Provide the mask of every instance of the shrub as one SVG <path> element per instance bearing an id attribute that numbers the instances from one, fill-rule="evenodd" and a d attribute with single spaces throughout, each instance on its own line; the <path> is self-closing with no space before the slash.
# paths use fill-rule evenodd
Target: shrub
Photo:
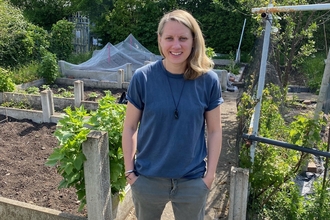
<path id="1" fill-rule="evenodd" d="M 329 180 L 322 188 L 320 187 L 312 194 L 305 198 L 301 193 L 299 187 L 294 181 L 297 176 L 303 169 L 304 164 L 311 158 L 310 154 L 275 146 L 259 141 L 255 147 L 254 162 L 251 161 L 250 143 L 246 141 L 240 152 L 240 166 L 246 168 L 250 169 L 249 179 L 250 187 L 249 191 L 248 214 L 248 219 L 329 219 L 327 212 L 327 207 L 318 205 L 324 202 L 330 201 L 324 197 L 328 196 Z M 258 134 L 262 137 L 285 142 L 301 146 L 323 150 L 324 144 L 320 136 L 321 130 L 324 125 L 323 116 L 318 120 L 313 119 L 309 114 L 302 114 L 295 116 L 291 123 L 287 122 L 280 112 L 282 96 L 279 86 L 267 85 L 263 92 Z M 238 110 L 239 116 L 244 116 L 249 119 L 253 111 L 250 110 L 256 105 L 251 98 L 244 92 Z M 311 216 L 317 216 L 316 212 L 321 218 L 311 218 Z M 247 124 L 250 120 L 246 120 Z M 315 201 L 320 203 L 313 203 Z"/>
<path id="2" fill-rule="evenodd" d="M 15 90 L 15 85 L 12 81 L 12 80 L 10 76 L 10 72 L 0 67 L 0 92 L 11 92 Z"/>
<path id="3" fill-rule="evenodd" d="M 18 65 L 23 65 L 30 62 L 35 59 L 40 58 L 40 52 L 39 48 L 43 47 L 48 49 L 47 32 L 43 30 L 43 29 L 32 24 L 27 21 L 20 10 L 12 6 L 6 1 L 0 1 L 0 31 L 0 59 L 1 61 L 0 66 L 5 68 L 10 67 L 14 67 Z"/>
<path id="4" fill-rule="evenodd" d="M 46 80 L 46 84 L 53 84 L 58 76 L 59 76 L 59 68 L 57 62 L 56 55 L 51 53 L 47 51 L 44 51 L 45 55 L 42 59 L 40 66 L 38 69 L 38 75 Z"/>
<path id="5" fill-rule="evenodd" d="M 73 50 L 73 46 L 72 41 L 73 36 L 74 24 L 71 22 L 65 20 L 61 20 L 52 26 L 51 37 L 50 44 L 51 42 L 50 51 L 55 54 L 59 60 L 66 60 L 71 54 Z"/>

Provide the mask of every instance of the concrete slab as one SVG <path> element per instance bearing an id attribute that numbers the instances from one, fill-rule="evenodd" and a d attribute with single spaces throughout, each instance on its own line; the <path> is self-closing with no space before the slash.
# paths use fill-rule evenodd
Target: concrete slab
<path id="1" fill-rule="evenodd" d="M 87 220 L 87 218 L 81 217 L 51 209 L 38 206 L 5 198 L 0 196 L 0 220 L 26 220 L 30 219 L 33 220 Z"/>

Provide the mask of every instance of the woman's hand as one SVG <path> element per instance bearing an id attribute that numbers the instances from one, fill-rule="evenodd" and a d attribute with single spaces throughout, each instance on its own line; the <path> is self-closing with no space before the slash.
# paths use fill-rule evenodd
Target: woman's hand
<path id="1" fill-rule="evenodd" d="M 214 176 L 210 176 L 206 175 L 206 176 L 202 178 L 204 182 L 210 191 L 213 182 L 214 180 Z"/>
<path id="2" fill-rule="evenodd" d="M 138 176 L 137 177 L 133 171 L 131 174 L 130 172 L 130 174 L 126 176 L 126 180 L 128 184 L 129 183 L 131 185 L 133 185 L 136 180 L 137 180 Z"/>

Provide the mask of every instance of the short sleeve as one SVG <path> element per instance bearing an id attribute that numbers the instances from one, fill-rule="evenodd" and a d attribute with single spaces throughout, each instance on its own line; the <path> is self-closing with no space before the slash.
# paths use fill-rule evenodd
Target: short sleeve
<path id="1" fill-rule="evenodd" d="M 144 90 L 143 83 L 143 72 L 138 70 L 133 74 L 133 75 L 129 85 L 128 90 L 126 96 L 127 100 L 133 104 L 137 109 L 142 110 L 144 109 L 144 103 L 143 96 Z"/>
<path id="2" fill-rule="evenodd" d="M 221 87 L 217 74 L 212 71 L 210 71 L 210 80 L 211 82 L 209 88 L 210 88 L 209 93 L 209 98 L 210 96 L 208 108 L 207 106 L 206 111 L 210 111 L 212 110 L 224 102 L 223 98 L 222 97 Z"/>

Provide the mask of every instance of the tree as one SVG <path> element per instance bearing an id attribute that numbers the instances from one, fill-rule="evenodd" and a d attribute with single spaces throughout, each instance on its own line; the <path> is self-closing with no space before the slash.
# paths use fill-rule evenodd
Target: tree
<path id="1" fill-rule="evenodd" d="M 40 49 L 41 47 L 48 48 L 49 44 L 47 36 L 47 32 L 41 28 L 35 25 L 28 22 L 24 17 L 21 10 L 14 7 L 6 1 L 1 0 L 0 3 L 0 47 L 0 65 L 5 68 L 10 67 L 14 67 L 19 65 L 23 65 L 33 60 L 40 59 L 41 55 Z"/>
<path id="2" fill-rule="evenodd" d="M 55 23 L 52 27 L 51 33 L 50 44 L 50 51 L 56 55 L 58 60 L 65 60 L 69 58 L 73 51 L 73 46 L 72 42 L 73 36 L 74 25 L 73 23 L 66 20 L 61 20 Z"/>
<path id="3" fill-rule="evenodd" d="M 97 36 L 97 38 L 101 38 L 105 44 L 106 42 L 107 44 L 107 32 L 109 31 L 107 28 L 107 24 L 109 21 L 109 13 L 113 10 L 114 6 L 114 2 L 120 2 L 122 1 L 104 0 L 71 0 L 72 4 L 73 7 L 76 12 L 81 12 L 81 14 L 86 15 L 90 20 L 91 28 L 90 28 L 93 34 Z M 125 23 L 120 24 L 125 26 Z"/>
<path id="4" fill-rule="evenodd" d="M 199 21 L 204 34 L 207 46 L 214 48 L 215 52 L 226 53 L 236 51 L 240 37 L 242 25 L 246 16 L 242 15 L 235 10 L 223 10 L 215 0 L 195 0 L 191 1 L 175 0 L 116 0 L 46 0 L 42 1 L 38 0 L 8 0 L 23 10 L 25 18 L 34 23 L 50 31 L 53 24 L 60 20 L 70 17 L 73 12 L 78 12 L 89 17 L 91 26 L 91 33 L 97 37 L 102 39 L 103 44 L 110 42 L 114 44 L 123 40 L 131 33 L 138 38 L 140 42 L 153 52 L 157 52 L 157 37 L 155 34 L 159 20 L 165 13 L 178 8 L 184 9 L 192 13 Z M 254 40 L 254 36 L 250 29 L 252 22 L 248 21 L 245 29 L 244 38 L 241 49 L 250 52 Z"/>
<path id="5" fill-rule="evenodd" d="M 252 47 L 255 37 L 252 31 L 254 23 L 255 23 L 251 17 L 239 12 L 236 8 L 238 7 L 233 5 L 228 6 L 228 2 L 225 2 L 225 4 L 216 0 L 205 0 L 207 1 L 195 0 L 191 1 L 177 0 L 179 7 L 184 9 L 192 13 L 200 23 L 203 33 L 205 37 L 206 45 L 213 48 L 216 52 L 221 53 L 226 53 L 235 52 L 238 46 L 242 29 L 243 24 L 245 19 L 247 19 L 244 35 L 244 39 L 242 45 L 241 50 L 249 53 Z"/>
<path id="6" fill-rule="evenodd" d="M 53 24 L 62 19 L 71 16 L 74 10 L 73 6 L 69 0 L 42 0 L 44 1 L 36 0 L 9 0 L 12 4 L 19 8 L 23 11 L 24 17 L 34 24 L 35 24 L 47 30 L 50 30 Z"/>
<path id="7" fill-rule="evenodd" d="M 103 15 L 107 13 L 107 12 L 112 10 L 114 6 L 114 2 L 118 2 L 119 1 L 107 0 L 71 0 L 73 7 L 75 10 L 76 11 L 80 11 L 89 16 L 90 19 L 94 22 L 105 16 Z"/>
<path id="8" fill-rule="evenodd" d="M 304 59 L 316 51 L 314 37 L 315 32 L 318 27 L 317 22 L 324 17 L 327 13 L 321 12 L 311 12 L 302 11 L 298 12 L 285 12 L 273 13 L 273 26 L 277 28 L 278 32 L 273 32 L 271 38 L 273 48 L 273 53 L 269 56 L 273 58 L 273 62 L 284 87 L 288 85 L 289 78 L 290 74 L 297 72 L 299 65 L 304 62 Z M 258 1 L 244 0 L 236 0 L 240 5 L 240 9 L 247 11 L 251 11 L 252 8 L 257 7 L 264 7 L 268 6 L 268 2 L 257 0 Z M 314 4 L 322 1 L 296 0 L 280 0 L 278 1 L 273 1 L 273 5 L 283 6 L 288 5 L 299 5 Z M 253 17 L 259 21 L 262 27 L 263 23 L 260 15 L 251 15 L 249 16 Z M 262 28 L 259 29 L 259 33 L 261 33 Z"/>
<path id="9" fill-rule="evenodd" d="M 123 0 L 115 2 L 113 10 L 108 12 L 105 16 L 105 20 L 97 24 L 93 30 L 98 36 L 102 38 L 104 44 L 108 42 L 115 44 L 122 41 L 131 33 L 138 39 L 140 43 L 144 45 L 153 52 L 158 52 L 157 45 L 157 36 L 156 34 L 158 22 L 164 13 L 175 8 L 177 3 L 173 0 L 162 1 L 148 0 L 142 1 L 136 0 Z"/>

